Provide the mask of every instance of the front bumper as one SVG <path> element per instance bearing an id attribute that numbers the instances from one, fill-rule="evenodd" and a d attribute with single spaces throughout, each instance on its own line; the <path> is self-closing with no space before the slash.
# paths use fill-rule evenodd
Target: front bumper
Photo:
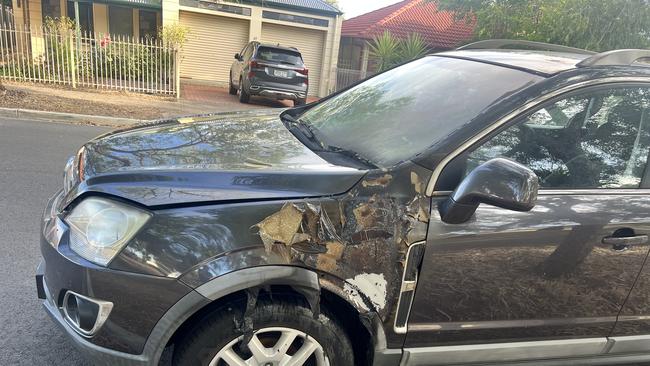
<path id="1" fill-rule="evenodd" d="M 39 297 L 44 295 L 43 307 L 55 323 L 63 330 L 74 345 L 82 354 L 86 358 L 93 361 L 93 364 L 98 365 L 132 366 L 141 365 L 151 365 L 152 363 L 149 355 L 136 355 L 120 352 L 93 344 L 88 339 L 83 337 L 77 333 L 68 325 L 50 292 L 44 279 L 45 270 L 45 263 L 42 261 L 37 270 L 37 287 L 43 290 L 42 295 L 39 290 Z"/>
<path id="2" fill-rule="evenodd" d="M 37 271 L 36 280 L 39 297 L 44 298 L 43 306 L 53 319 L 68 335 L 83 354 L 91 358 L 95 364 L 116 365 L 135 365 L 148 364 L 156 358 L 160 349 L 166 344 L 149 344 L 155 328 L 177 303 L 193 291 L 187 286 L 176 279 L 131 273 L 98 266 L 76 255 L 69 247 L 69 231 L 67 225 L 57 216 L 56 197 L 49 202 L 43 218 L 41 236 L 41 251 L 44 259 Z M 107 320 L 97 332 L 90 336 L 81 335 L 70 326 L 63 315 L 62 307 L 64 294 L 68 291 L 99 300 L 111 301 L 114 305 Z M 164 319 L 166 324 L 174 320 Z"/>

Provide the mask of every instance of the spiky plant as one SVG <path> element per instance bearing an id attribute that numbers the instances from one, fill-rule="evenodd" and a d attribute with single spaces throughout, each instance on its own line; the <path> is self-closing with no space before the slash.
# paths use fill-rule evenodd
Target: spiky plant
<path id="1" fill-rule="evenodd" d="M 374 58 L 377 63 L 378 71 L 382 71 L 390 68 L 400 63 L 400 41 L 392 35 L 389 31 L 385 31 L 383 34 L 374 37 L 372 41 L 368 42 L 369 52 L 370 56 Z"/>
<path id="2" fill-rule="evenodd" d="M 402 41 L 400 45 L 400 56 L 403 62 L 408 61 L 419 58 L 425 55 L 429 50 L 427 45 L 424 39 L 420 34 L 416 33 L 409 33 L 407 38 Z"/>

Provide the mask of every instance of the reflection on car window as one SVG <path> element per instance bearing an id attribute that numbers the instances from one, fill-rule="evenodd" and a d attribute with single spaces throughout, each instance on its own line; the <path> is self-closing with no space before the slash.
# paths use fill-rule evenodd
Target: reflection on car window
<path id="1" fill-rule="evenodd" d="M 539 79 L 535 74 L 483 63 L 451 58 L 430 56 L 396 68 L 368 80 L 310 109 L 301 116 L 302 120 L 313 125 L 323 141 L 330 145 L 352 150 L 381 167 L 388 167 L 414 156 L 469 122 L 487 107 L 507 94 Z"/>
<path id="2" fill-rule="evenodd" d="M 532 114 L 526 123 L 530 125 L 535 125 L 542 129 L 542 126 L 557 127 L 563 127 L 576 115 L 585 109 L 588 101 L 582 98 L 572 98 L 570 99 L 562 100 L 546 108 L 544 108 Z"/>
<path id="3" fill-rule="evenodd" d="M 531 114 L 524 122 L 505 130 L 477 149 L 470 153 L 467 161 L 466 174 L 481 163 L 496 157 L 506 157 L 517 161 L 533 169 L 539 177 L 542 187 L 551 188 L 638 188 L 643 176 L 650 147 L 650 88 L 620 88 L 611 90 L 592 93 L 560 101 Z"/>
<path id="4" fill-rule="evenodd" d="M 265 47 L 260 47 L 257 52 L 257 58 L 263 61 L 282 63 L 292 65 L 302 65 L 303 61 L 299 53 L 287 50 L 277 49 Z"/>

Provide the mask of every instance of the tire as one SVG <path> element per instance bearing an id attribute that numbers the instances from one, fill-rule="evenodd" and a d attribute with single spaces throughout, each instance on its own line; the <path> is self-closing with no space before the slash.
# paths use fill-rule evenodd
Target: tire
<path id="1" fill-rule="evenodd" d="M 240 80 L 239 85 L 239 101 L 244 104 L 249 103 L 250 99 L 250 94 L 245 90 L 243 80 Z"/>
<path id="2" fill-rule="evenodd" d="M 234 87 L 234 85 L 232 83 L 232 79 L 230 79 L 229 82 L 229 94 L 232 95 L 237 95 L 238 89 Z"/>
<path id="3" fill-rule="evenodd" d="M 278 347 L 277 341 L 281 335 L 297 333 L 296 340 L 288 346 L 287 353 L 277 352 L 275 357 L 298 357 L 304 349 L 317 347 L 304 364 L 310 366 L 354 366 L 354 354 L 349 338 L 341 326 L 323 310 L 318 319 L 314 319 L 312 312 L 302 300 L 296 298 L 280 301 L 275 297 L 273 302 L 260 298 L 251 316 L 255 333 L 250 344 L 261 344 L 268 349 Z M 227 304 L 214 310 L 189 331 L 174 353 L 173 366 L 207 366 L 219 355 L 228 356 L 228 350 L 233 351 L 239 358 L 240 363 L 251 357 L 255 357 L 251 351 L 245 351 L 240 348 L 243 333 L 237 328 L 242 317 L 245 300 L 241 300 L 237 303 Z M 277 360 L 256 359 L 257 364 L 277 364 Z M 220 356 L 217 365 L 227 365 Z"/>
<path id="4" fill-rule="evenodd" d="M 294 106 L 302 106 L 306 104 L 306 98 L 304 98 L 300 99 L 294 100 Z"/>

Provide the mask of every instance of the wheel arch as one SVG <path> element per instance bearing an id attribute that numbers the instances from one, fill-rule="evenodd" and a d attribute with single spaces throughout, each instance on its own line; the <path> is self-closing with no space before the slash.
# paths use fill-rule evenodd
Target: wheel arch
<path id="1" fill-rule="evenodd" d="M 198 287 L 189 294 L 197 305 L 190 307 L 185 306 L 187 312 L 181 315 L 178 311 L 172 311 L 175 306 L 163 317 L 156 328 L 163 322 L 170 326 L 167 337 L 160 339 L 160 349 L 153 361 L 158 362 L 164 348 L 182 339 L 193 327 L 217 308 L 227 303 L 248 298 L 252 290 L 269 291 L 274 297 L 292 295 L 303 297 L 315 313 L 320 311 L 320 306 L 326 307 L 337 319 L 350 335 L 356 357 L 360 360 L 360 365 L 371 365 L 373 356 L 373 348 L 378 334 L 383 335 L 383 329 L 377 316 L 353 301 L 345 292 L 341 280 L 325 274 L 299 267 L 287 266 L 261 266 L 234 271 L 214 279 Z M 171 310 L 174 317 L 179 317 L 183 321 L 165 320 Z M 367 337 L 354 337 L 359 332 L 365 333 Z"/>

